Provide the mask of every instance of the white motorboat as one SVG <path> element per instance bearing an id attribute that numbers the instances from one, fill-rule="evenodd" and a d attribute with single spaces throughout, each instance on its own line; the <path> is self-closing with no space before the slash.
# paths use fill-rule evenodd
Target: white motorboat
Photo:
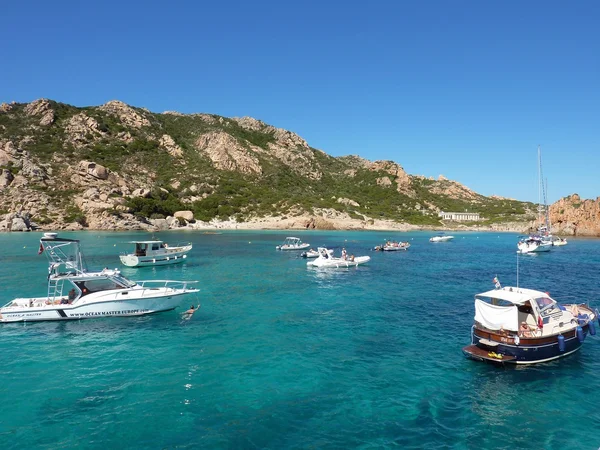
<path id="1" fill-rule="evenodd" d="M 439 235 L 432 237 L 431 237 L 429 241 L 432 242 L 446 242 L 454 239 L 454 236 L 442 234 L 439 234 Z"/>
<path id="2" fill-rule="evenodd" d="M 319 256 L 319 252 L 317 250 L 311 249 L 310 250 L 303 252 L 302 252 L 300 256 L 304 258 L 315 258 Z M 333 255 L 333 250 L 327 250 L 332 257 Z"/>
<path id="3" fill-rule="evenodd" d="M 78 240 L 58 238 L 56 233 L 46 233 L 40 240 L 39 253 L 45 253 L 49 261 L 49 272 L 47 280 L 47 293 L 44 297 L 16 298 L 0 308 L 0 322 L 56 321 L 121 316 L 137 316 L 176 309 L 185 295 L 198 292 L 198 289 L 188 287 L 195 282 L 164 280 L 156 280 L 135 282 L 126 278 L 117 270 L 87 271 Z"/>
<path id="4" fill-rule="evenodd" d="M 352 255 L 340 258 L 332 256 L 331 251 L 323 247 L 318 247 L 319 256 L 315 259 L 307 262 L 307 267 L 330 268 L 343 268 L 354 267 L 367 262 L 370 260 L 370 256 L 356 256 Z"/>
<path id="5" fill-rule="evenodd" d="M 552 243 L 553 246 L 562 246 L 567 245 L 568 241 L 564 238 L 558 237 L 554 237 Z"/>
<path id="6" fill-rule="evenodd" d="M 545 240 L 538 236 L 531 236 L 520 240 L 517 245 L 518 250 L 517 251 L 518 253 L 523 254 L 537 253 L 550 251 L 553 245 L 551 241 Z"/>
<path id="7" fill-rule="evenodd" d="M 410 247 L 410 243 L 408 242 L 387 241 L 386 243 L 380 246 L 376 246 L 373 250 L 380 251 L 395 251 L 406 250 Z"/>
<path id="8" fill-rule="evenodd" d="M 595 323 L 598 313 L 588 305 L 575 303 L 562 305 L 550 297 L 548 293 L 535 290 L 516 287 L 502 287 L 495 277 L 496 289 L 475 295 L 475 314 L 471 334 L 471 344 L 463 348 L 464 354 L 472 359 L 497 363 L 530 364 L 550 361 L 573 353 L 580 348 L 588 333 L 592 335 L 596 334 Z"/>
<path id="9" fill-rule="evenodd" d="M 180 263 L 184 261 L 187 257 L 187 253 L 191 251 L 192 247 L 192 243 L 180 244 L 175 246 L 171 246 L 159 240 L 151 240 L 149 241 L 131 241 L 130 244 L 135 244 L 135 248 L 133 253 L 125 254 L 120 254 L 120 259 L 123 264 L 129 267 L 153 266 Z"/>
<path id="10" fill-rule="evenodd" d="M 303 250 L 310 247 L 310 243 L 303 243 L 300 238 L 294 237 L 287 237 L 282 244 L 276 247 L 277 250 Z"/>

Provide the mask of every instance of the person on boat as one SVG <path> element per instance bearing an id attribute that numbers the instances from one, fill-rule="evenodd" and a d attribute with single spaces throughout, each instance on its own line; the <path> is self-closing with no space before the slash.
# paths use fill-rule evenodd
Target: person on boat
<path id="1" fill-rule="evenodd" d="M 76 292 L 74 288 L 73 288 L 69 291 L 68 296 L 68 298 L 67 303 L 70 304 L 75 300 L 76 296 Z"/>
<path id="2" fill-rule="evenodd" d="M 529 327 L 526 322 L 523 321 L 520 326 L 519 333 L 520 337 L 532 337 L 531 331 Z"/>
<path id="3" fill-rule="evenodd" d="M 580 311 L 578 305 L 574 304 L 568 306 L 569 310 L 576 319 L 580 314 Z"/>
<path id="4" fill-rule="evenodd" d="M 344 248 L 342 249 L 341 258 L 345 260 L 346 260 L 347 256 L 346 249 Z"/>
<path id="5" fill-rule="evenodd" d="M 354 254 L 351 254 L 350 257 L 350 261 L 353 262 L 354 262 L 354 257 L 355 259 Z"/>

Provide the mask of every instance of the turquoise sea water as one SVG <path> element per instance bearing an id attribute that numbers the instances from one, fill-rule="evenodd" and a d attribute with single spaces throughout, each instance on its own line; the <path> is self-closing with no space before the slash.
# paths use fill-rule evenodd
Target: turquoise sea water
<path id="1" fill-rule="evenodd" d="M 163 449 L 221 448 L 316 448 L 597 449 L 600 445 L 598 398 L 600 391 L 600 336 L 589 337 L 576 355 L 542 365 L 504 369 L 464 358 L 460 349 L 469 343 L 473 314 L 473 295 L 492 288 L 494 275 L 505 285 L 517 284 L 516 234 L 456 233 L 454 242 L 429 244 L 430 233 L 352 232 L 292 232 L 314 246 L 325 245 L 372 257 L 370 264 L 349 270 L 312 270 L 296 252 L 279 252 L 274 249 L 290 232 L 224 232 L 218 236 L 196 232 L 172 232 L 155 235 L 170 243 L 188 240 L 195 244 L 187 263 L 166 267 L 122 270 L 129 279 L 173 279 L 200 280 L 201 294 L 185 299 L 180 310 L 138 318 L 108 318 L 59 323 L 0 324 L 0 448 L 152 448 Z M 599 308 L 600 240 L 571 239 L 568 245 L 546 254 L 519 257 L 520 286 L 549 291 L 559 301 L 581 300 Z M 37 255 L 40 233 L 16 234 L 0 234 L 0 300 L 2 304 L 17 296 L 44 295 L 47 270 L 46 257 Z M 90 268 L 119 267 L 118 253 L 127 249 L 126 240 L 148 238 L 146 233 L 61 233 L 63 237 L 80 238 Z M 387 238 L 412 242 L 407 252 L 383 253 L 369 251 Z M 188 321 L 181 320 L 180 313 L 199 300 L 203 307 Z"/>

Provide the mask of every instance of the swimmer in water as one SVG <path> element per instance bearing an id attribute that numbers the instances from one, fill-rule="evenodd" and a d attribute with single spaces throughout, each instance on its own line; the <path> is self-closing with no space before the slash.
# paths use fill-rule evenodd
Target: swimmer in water
<path id="1" fill-rule="evenodd" d="M 183 313 L 183 318 L 185 319 L 189 319 L 197 310 L 198 309 L 193 306 L 195 305 L 191 305 L 189 309 Z"/>

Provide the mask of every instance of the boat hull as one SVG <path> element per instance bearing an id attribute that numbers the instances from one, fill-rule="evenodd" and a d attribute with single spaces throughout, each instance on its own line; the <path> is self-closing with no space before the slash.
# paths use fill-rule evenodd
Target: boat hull
<path id="1" fill-rule="evenodd" d="M 310 244 L 300 244 L 302 245 L 292 246 L 283 245 L 275 247 L 278 250 L 287 251 L 304 250 L 310 247 Z"/>
<path id="2" fill-rule="evenodd" d="M 407 245 L 403 246 L 395 246 L 385 247 L 387 246 L 382 247 L 382 251 L 403 251 L 407 250 L 410 246 L 411 245 Z"/>
<path id="3" fill-rule="evenodd" d="M 126 266 L 131 267 L 156 266 L 173 264 L 182 263 L 187 259 L 187 255 L 182 253 L 183 254 L 166 255 L 145 257 L 139 256 L 135 256 L 130 254 L 126 255 L 121 255 L 120 258 L 121 262 Z"/>
<path id="4" fill-rule="evenodd" d="M 353 261 L 349 260 L 344 260 L 340 258 L 331 259 L 319 258 L 316 260 L 307 262 L 307 267 L 330 268 L 344 268 L 355 267 L 361 264 L 366 263 L 371 260 L 369 256 L 364 256 L 360 257 L 355 257 Z"/>
<path id="5" fill-rule="evenodd" d="M 106 317 L 120 317 L 137 316 L 172 310 L 179 306 L 185 294 L 191 291 L 184 291 L 175 292 L 165 295 L 163 290 L 157 289 L 161 294 L 155 297 L 147 296 L 143 298 L 121 299 L 117 295 L 125 296 L 130 294 L 120 293 L 115 293 L 115 299 L 110 300 L 104 299 L 96 301 L 84 302 L 78 305 L 45 305 L 40 307 L 24 308 L 1 308 L 0 313 L 0 322 L 19 322 L 75 320 Z"/>
<path id="6" fill-rule="evenodd" d="M 518 245 L 518 252 L 522 254 L 547 252 L 551 250 L 552 246 L 552 243 L 530 244 L 523 243 Z"/>
<path id="7" fill-rule="evenodd" d="M 580 349 L 582 344 L 574 332 L 565 335 L 564 346 L 564 350 L 561 352 L 558 341 L 558 335 L 539 339 L 522 339 L 518 346 L 511 340 L 508 342 L 502 342 L 492 341 L 474 334 L 472 345 L 463 348 L 463 353 L 468 357 L 472 359 L 482 361 L 522 365 L 539 363 L 551 361 L 571 354 Z M 589 326 L 583 327 L 584 339 L 587 335 L 589 330 Z"/>
<path id="8" fill-rule="evenodd" d="M 430 242 L 435 242 L 433 243 L 440 242 L 446 242 L 450 241 L 454 239 L 454 237 L 434 237 L 430 239 Z"/>

